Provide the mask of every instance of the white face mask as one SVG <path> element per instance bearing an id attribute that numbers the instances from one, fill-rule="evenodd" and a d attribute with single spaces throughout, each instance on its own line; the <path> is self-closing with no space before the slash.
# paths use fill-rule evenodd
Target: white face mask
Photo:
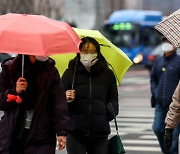
<path id="1" fill-rule="evenodd" d="M 174 48 L 172 44 L 168 42 L 164 42 L 162 45 L 162 52 L 163 50 L 165 54 L 166 53 L 172 51 Z"/>
<path id="2" fill-rule="evenodd" d="M 90 71 L 91 66 L 95 64 L 96 63 L 98 59 L 97 58 L 97 53 L 93 54 L 85 54 L 81 53 L 80 56 L 80 60 L 81 62 L 88 71 Z"/>
<path id="3" fill-rule="evenodd" d="M 50 56 L 35 56 L 38 61 L 42 61 L 42 62 L 46 61 L 49 57 Z"/>

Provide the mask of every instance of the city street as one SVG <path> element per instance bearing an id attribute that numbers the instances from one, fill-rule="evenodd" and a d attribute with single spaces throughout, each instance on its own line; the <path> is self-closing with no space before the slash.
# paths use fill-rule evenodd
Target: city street
<path id="1" fill-rule="evenodd" d="M 111 101 L 111 93 L 116 94 L 110 84 L 114 82 L 110 73 L 103 68 L 105 64 L 99 53 L 100 51 L 114 72 L 115 76 L 121 80 L 121 73 L 124 73 L 130 63 L 127 57 L 131 60 L 134 65 L 129 68 L 118 87 L 119 109 L 119 113 L 116 118 L 117 122 L 116 128 L 114 120 L 110 121 L 111 132 L 108 137 L 108 139 L 117 134 L 117 124 L 119 134 L 127 154 L 162 154 L 158 140 L 152 129 L 155 109 L 151 107 L 150 77 L 150 72 L 147 68 L 152 68 L 153 64 L 158 64 L 154 67 L 155 80 L 158 79 L 158 86 L 154 89 L 153 94 L 154 98 L 158 98 L 157 102 L 162 103 L 164 108 L 168 105 L 175 87 L 179 79 L 179 57 L 174 54 L 177 47 L 177 54 L 180 55 L 180 34 L 179 32 L 180 0 L 157 0 L 155 1 L 145 0 L 48 0 L 0 0 L 0 72 L 4 71 L 1 75 L 1 86 L 3 99 L 8 102 L 15 101 L 22 104 L 15 110 L 12 105 L 8 109 L 8 116 L 3 116 L 4 112 L 0 110 L 0 123 L 2 127 L 0 129 L 1 134 L 0 139 L 3 144 L 8 142 L 12 145 L 10 141 L 12 135 L 21 138 L 31 138 L 40 145 L 40 141 L 50 141 L 52 133 L 48 132 L 59 128 L 57 121 L 62 120 L 62 128 L 67 129 L 66 125 L 67 119 L 60 114 L 67 112 L 63 103 L 59 104 L 61 100 L 62 87 L 54 69 L 54 64 L 58 70 L 61 78 L 67 65 L 69 68 L 63 82 L 67 83 L 67 89 L 75 89 L 75 93 L 67 91 L 67 103 L 72 102 L 76 98 L 72 105 L 74 117 L 71 117 L 71 121 L 72 128 L 82 131 L 102 132 L 107 130 L 106 118 L 103 122 L 104 115 L 108 114 L 104 100 Z M 156 111 L 156 118 L 155 127 L 158 135 L 158 121 L 161 125 L 162 111 L 161 106 Z M 93 65 L 95 71 L 88 77 L 79 64 L 79 60 L 84 65 L 87 70 Z M 18 97 L 8 98 L 7 93 L 13 93 L 14 89 L 22 99 Z M 67 154 L 66 148 L 60 151 L 57 144 L 55 154 Z M 17 140 L 12 151 L 16 153 L 14 148 L 18 149 L 18 145 L 25 145 Z M 42 146 L 40 153 L 48 152 L 51 150 Z M 36 151 L 36 144 L 31 147 L 32 151 L 28 149 L 29 153 Z M 76 53 L 78 58 L 74 59 L 68 66 L 68 61 L 73 58 Z M 5 152 L 2 143 L 0 146 L 0 153 Z M 18 123 L 12 118 L 7 122 L 8 117 L 14 117 L 18 119 Z M 17 79 L 21 73 L 25 80 Z M 1 101 L 1 109 L 6 108 L 7 102 L 3 106 Z M 27 131 L 23 131 L 24 128 L 30 128 L 32 132 Z M 13 60 L 4 60 L 19 55 Z M 51 60 L 46 59 L 48 56 L 54 59 L 55 63 Z M 11 128 L 8 124 L 12 122 L 15 126 Z M 167 133 L 167 140 L 173 136 Z M 98 147 L 98 142 L 91 142 Z M 165 149 L 170 146 L 167 141 Z M 178 150 L 180 151 L 180 137 Z M 94 65 L 97 59 L 99 64 Z M 110 92 L 108 97 L 106 91 Z M 92 97 L 87 101 L 88 96 Z M 81 122 L 86 122 L 83 126 Z M 7 137 L 9 132 L 11 137 Z M 78 154 L 80 152 L 73 151 Z M 174 116 L 175 114 L 169 111 Z M 104 152 L 98 152 L 100 154 Z"/>

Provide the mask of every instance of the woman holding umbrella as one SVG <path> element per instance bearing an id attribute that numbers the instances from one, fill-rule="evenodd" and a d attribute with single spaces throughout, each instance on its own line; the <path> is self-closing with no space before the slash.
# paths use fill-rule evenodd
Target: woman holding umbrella
<path id="1" fill-rule="evenodd" d="M 102 55 L 100 51 L 100 46 L 98 42 L 94 39 L 90 37 L 85 37 L 80 44 L 79 48 L 80 52 L 74 59 L 69 62 L 69 67 L 62 76 L 62 80 L 66 91 L 66 98 L 68 103 L 70 115 L 70 132 L 67 137 L 67 150 L 68 154 L 108 154 L 108 135 L 110 131 L 109 121 L 113 119 L 112 113 L 114 112 L 116 116 L 118 113 L 118 93 L 116 83 L 116 79 L 113 72 L 108 68 L 108 63 Z"/>
<path id="2" fill-rule="evenodd" d="M 40 154 L 55 154 L 56 140 L 56 134 L 58 140 L 60 150 L 64 148 L 66 143 L 66 133 L 69 127 L 68 108 L 65 98 L 65 92 L 59 76 L 59 74 L 55 66 L 55 62 L 51 58 L 45 57 L 39 57 L 24 55 L 24 77 L 21 77 L 22 57 L 23 56 L 19 55 L 17 57 L 7 60 L 2 64 L 2 71 L 0 74 L 0 110 L 4 111 L 4 115 L 0 122 L 0 154 L 31 154 L 35 153 Z"/>

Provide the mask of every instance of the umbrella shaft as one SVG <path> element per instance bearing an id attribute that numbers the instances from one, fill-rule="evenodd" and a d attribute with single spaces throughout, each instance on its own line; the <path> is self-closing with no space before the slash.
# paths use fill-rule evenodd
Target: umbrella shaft
<path id="1" fill-rule="evenodd" d="M 22 56 L 22 78 L 24 75 L 24 53 Z"/>

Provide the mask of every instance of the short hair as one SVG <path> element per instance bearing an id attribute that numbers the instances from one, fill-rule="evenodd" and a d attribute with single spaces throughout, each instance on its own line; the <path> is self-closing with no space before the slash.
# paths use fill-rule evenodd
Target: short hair
<path id="1" fill-rule="evenodd" d="M 168 39 L 164 36 L 162 36 L 161 40 L 164 41 Z"/>
<path id="2" fill-rule="evenodd" d="M 98 54 L 100 51 L 100 45 L 94 38 L 90 37 L 85 37 L 81 39 L 82 41 L 79 46 L 79 50 L 81 50 L 84 45 L 88 43 L 90 43 L 94 44 L 94 45 L 96 48 Z"/>

